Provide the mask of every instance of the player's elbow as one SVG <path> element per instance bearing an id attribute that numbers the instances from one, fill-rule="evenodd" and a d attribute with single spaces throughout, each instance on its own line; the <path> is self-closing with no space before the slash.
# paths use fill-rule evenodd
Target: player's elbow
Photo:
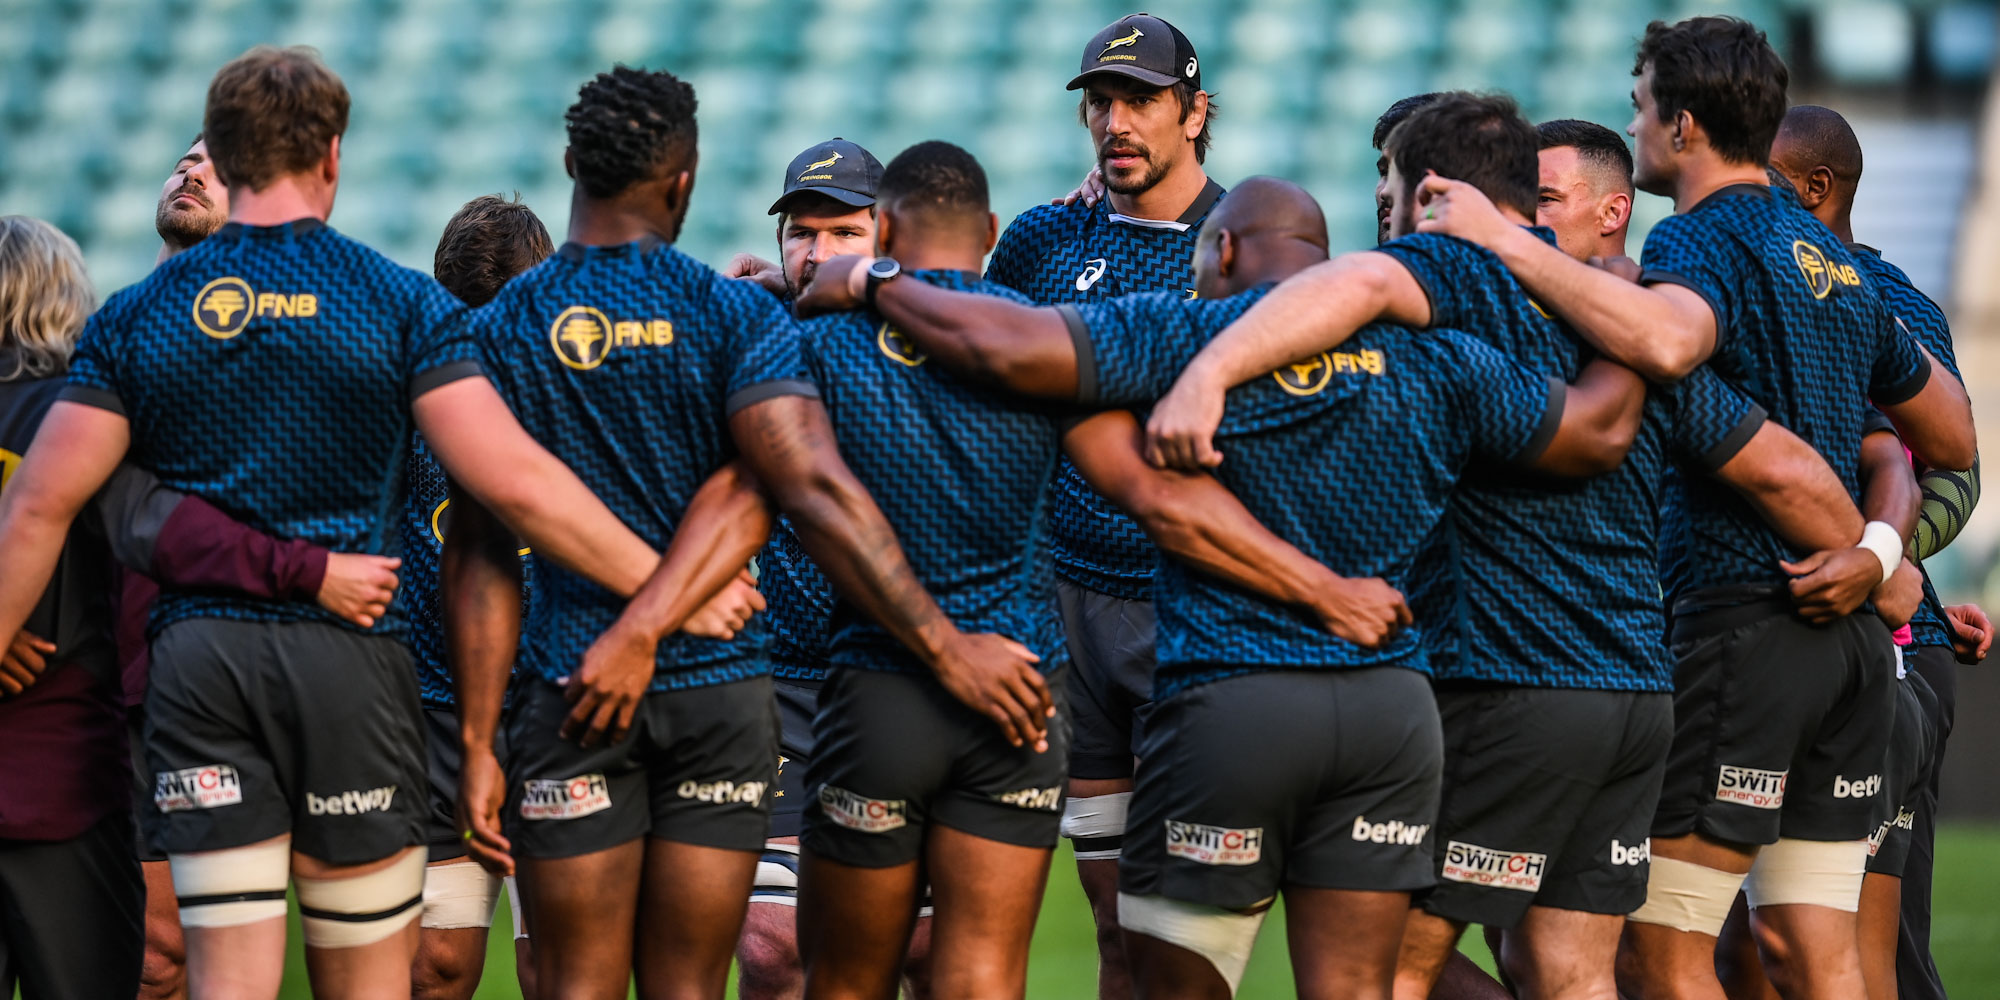
<path id="1" fill-rule="evenodd" d="M 1172 554 L 1184 554 L 1194 547 L 1200 536 L 1203 513 L 1199 504 L 1180 490 L 1173 489 L 1170 484 L 1146 477 L 1122 483 L 1116 487 L 1117 496 L 1111 498 L 1128 512 L 1160 549 Z"/>
<path id="2" fill-rule="evenodd" d="M 1676 383 L 1691 374 L 1704 360 L 1703 353 L 1696 338 L 1674 329 L 1667 329 L 1650 336 L 1631 356 L 1616 359 L 1651 382 L 1660 383 Z"/>
<path id="3" fill-rule="evenodd" d="M 1969 410 L 1959 419 L 1952 420 L 1941 429 L 1943 433 L 1928 435 L 1920 448 L 1914 449 L 1925 463 L 1931 467 L 1956 470 L 1970 469 L 1977 461 L 1977 436 Z"/>

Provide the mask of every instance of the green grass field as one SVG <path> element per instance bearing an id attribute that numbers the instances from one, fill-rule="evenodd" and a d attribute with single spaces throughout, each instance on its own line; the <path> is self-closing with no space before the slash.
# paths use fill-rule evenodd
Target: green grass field
<path id="1" fill-rule="evenodd" d="M 1955 996 L 1968 998 L 1993 996 L 2000 981 L 2000 906 L 2000 867 L 1991 860 L 2000 853 L 2000 828 L 1952 826 L 1941 831 L 1938 846 L 1938 875 L 1934 908 L 1934 951 L 1946 985 Z M 1059 854 L 1036 935 L 1030 970 L 1029 997 L 1084 1000 L 1094 995 L 1095 952 L 1089 915 L 1065 847 Z M 1247 1000 L 1293 996 L 1284 946 L 1282 910 L 1267 922 L 1239 996 Z M 478 998 L 517 997 L 506 928 L 511 926 L 504 911 L 500 916 Z M 295 927 L 283 998 L 304 1000 L 309 994 Z M 1467 951 L 1483 965 L 1492 968 L 1485 947 L 1468 939 Z"/>

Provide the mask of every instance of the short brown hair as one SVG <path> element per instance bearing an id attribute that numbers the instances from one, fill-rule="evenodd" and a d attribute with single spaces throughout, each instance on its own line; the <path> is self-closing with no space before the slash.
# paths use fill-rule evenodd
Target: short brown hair
<path id="1" fill-rule="evenodd" d="M 474 308 L 491 301 L 511 278 L 541 262 L 553 252 L 552 241 L 542 222 L 515 194 L 513 201 L 494 195 L 482 195 L 468 202 L 447 222 L 434 256 L 434 276 L 448 291 Z"/>
<path id="2" fill-rule="evenodd" d="M 1659 122 L 1670 123 L 1684 109 L 1703 127 L 1714 150 L 1728 163 L 1764 165 L 1787 110 L 1788 69 L 1763 32 L 1747 21 L 1731 17 L 1695 17 L 1670 25 L 1660 20 L 1650 23 L 1640 43 L 1633 72 L 1638 77 L 1650 64 L 1653 74 L 1651 89 Z"/>
<path id="3" fill-rule="evenodd" d="M 351 100 L 342 80 L 322 63 L 316 50 L 302 46 L 284 48 L 262 45 L 254 47 L 220 69 L 209 86 L 203 131 L 217 176 L 225 186 L 260 190 L 282 176 L 310 170 L 326 156 L 330 140 L 345 133 Z"/>

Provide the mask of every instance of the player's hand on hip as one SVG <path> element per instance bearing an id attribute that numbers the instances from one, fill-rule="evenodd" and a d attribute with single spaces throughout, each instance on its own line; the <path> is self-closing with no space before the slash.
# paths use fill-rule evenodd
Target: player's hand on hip
<path id="1" fill-rule="evenodd" d="M 579 669 L 568 680 L 564 697 L 573 707 L 561 726 L 560 737 L 577 741 L 583 747 L 592 747 L 599 742 L 616 743 L 625 737 L 654 674 L 658 639 L 637 629 L 615 625 L 591 644 Z"/>
<path id="2" fill-rule="evenodd" d="M 802 319 L 828 313 L 852 310 L 862 305 L 865 286 L 859 288 L 856 273 L 869 258 L 861 255 L 840 255 L 824 261 L 817 267 L 812 281 L 806 288 L 801 290 L 794 304 L 795 313 Z"/>
<path id="3" fill-rule="evenodd" d="M 1370 649 L 1377 648 L 1414 620 L 1402 594 L 1380 578 L 1338 579 L 1331 585 L 1322 589 L 1315 611 L 1326 628 L 1338 637 Z"/>
<path id="4" fill-rule="evenodd" d="M 788 293 L 783 271 L 780 265 L 748 253 L 738 253 L 728 263 L 723 272 L 725 277 L 750 281 L 782 300 Z"/>
<path id="5" fill-rule="evenodd" d="M 1417 232 L 1447 234 L 1490 247 L 1509 234 L 1515 225 L 1505 218 L 1483 192 L 1469 184 L 1427 173 L 1415 190 Z"/>
<path id="6" fill-rule="evenodd" d="M 1881 562 L 1871 551 L 1857 547 L 1818 551 L 1795 563 L 1781 561 L 1780 566 L 1793 577 L 1789 585 L 1798 615 L 1815 624 L 1826 624 L 1852 612 L 1882 583 Z"/>
<path id="7" fill-rule="evenodd" d="M 400 559 L 361 553 L 336 553 L 329 553 L 325 572 L 317 597 L 319 605 L 343 619 L 365 628 L 374 626 L 392 601 L 399 581 L 395 571 L 400 567 Z"/>
<path id="8" fill-rule="evenodd" d="M 1193 471 L 1212 469 L 1220 465 L 1224 456 L 1213 447 L 1213 439 L 1224 413 L 1227 386 L 1217 386 L 1191 368 L 1183 374 L 1159 401 L 1148 418 L 1145 450 L 1147 461 L 1157 467 Z"/>
<path id="9" fill-rule="evenodd" d="M 457 814 L 458 827 L 465 837 L 467 850 L 470 856 L 492 874 L 503 877 L 514 875 L 514 862 L 511 856 L 511 843 L 502 833 L 501 813 L 506 799 L 506 778 L 490 746 L 466 748 L 463 753 Z"/>
<path id="10" fill-rule="evenodd" d="M 1874 603 L 1877 614 L 1891 629 L 1899 629 L 1909 622 L 1923 602 L 1922 575 L 1915 565 L 1905 558 L 1888 580 L 1882 581 L 1870 594 L 1870 600 Z"/>
<path id="11" fill-rule="evenodd" d="M 1093 206 L 1105 196 L 1106 188 L 1100 166 L 1093 166 L 1076 188 L 1067 194 L 1051 200 L 1052 205 L 1069 206 L 1080 202 L 1086 206 Z"/>
<path id="12" fill-rule="evenodd" d="M 56 644 L 22 629 L 12 638 L 4 652 L 0 654 L 0 693 L 9 696 L 19 694 L 38 681 L 47 668 L 47 657 L 56 652 Z"/>
<path id="13" fill-rule="evenodd" d="M 1047 751 L 1048 719 L 1056 713 L 1047 681 L 1034 666 L 1040 658 L 1020 643 L 1000 635 L 958 633 L 948 641 L 933 668 L 940 682 L 954 697 L 992 719 L 1013 746 L 1030 746 L 1037 752 Z"/>
<path id="14" fill-rule="evenodd" d="M 742 572 L 685 621 L 681 629 L 686 634 L 727 641 L 733 639 L 755 614 L 766 609 L 767 604 L 746 569 Z"/>
<path id="15" fill-rule="evenodd" d="M 1983 661 L 1990 650 L 1994 635 L 1993 625 L 1984 611 L 1974 603 L 1944 608 L 1945 613 L 1953 633 L 1952 641 L 1955 657 L 1961 664 L 1975 665 Z"/>

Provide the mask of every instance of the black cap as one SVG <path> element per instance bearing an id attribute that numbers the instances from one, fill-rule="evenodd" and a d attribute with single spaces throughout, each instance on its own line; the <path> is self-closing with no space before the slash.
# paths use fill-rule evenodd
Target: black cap
<path id="1" fill-rule="evenodd" d="M 858 144 L 837 137 L 808 148 L 793 158 L 787 168 L 782 193 L 766 214 L 779 214 L 796 193 L 811 191 L 857 208 L 872 206 L 884 167 L 874 156 Z"/>
<path id="2" fill-rule="evenodd" d="M 1068 83 L 1066 90 L 1081 89 L 1093 73 L 1113 73 L 1139 80 L 1157 87 L 1164 87 L 1186 82 L 1200 90 L 1200 68 L 1193 46 L 1184 34 L 1167 22 L 1149 14 L 1139 13 L 1126 16 L 1099 31 L 1084 49 L 1079 74 Z"/>

